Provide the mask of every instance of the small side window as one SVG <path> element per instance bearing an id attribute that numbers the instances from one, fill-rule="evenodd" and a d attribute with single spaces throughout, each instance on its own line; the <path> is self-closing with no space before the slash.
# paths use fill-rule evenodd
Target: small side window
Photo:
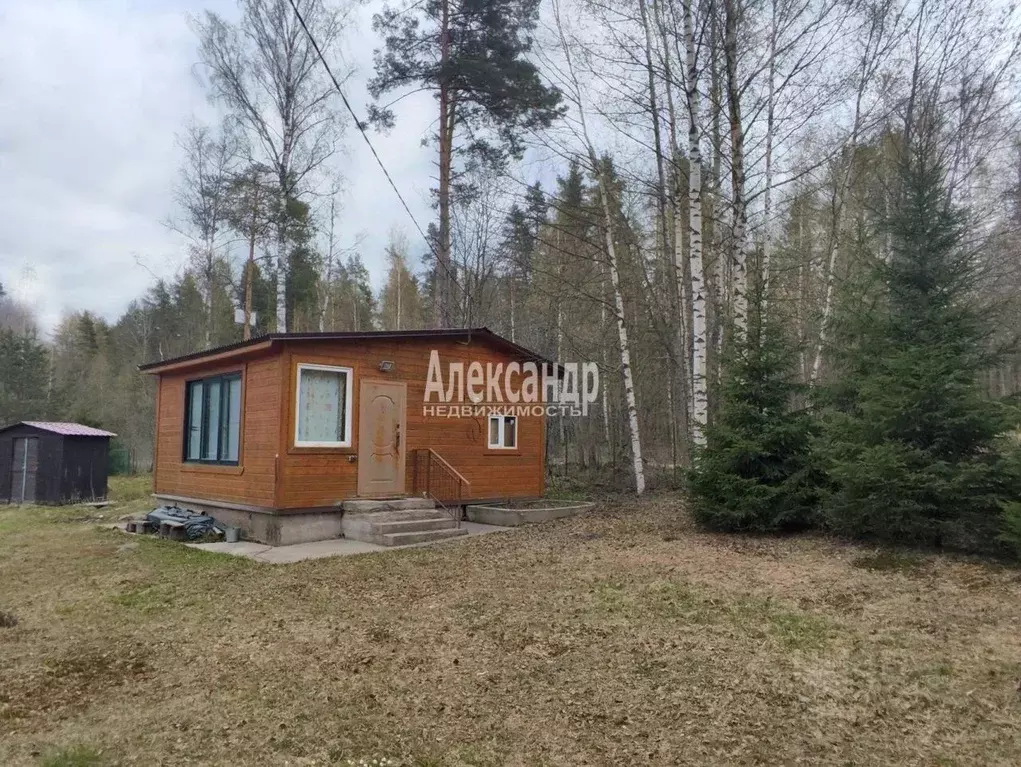
<path id="1" fill-rule="evenodd" d="M 489 419 L 489 433 L 488 446 L 492 449 L 515 449 L 517 445 L 517 416 L 493 415 Z"/>

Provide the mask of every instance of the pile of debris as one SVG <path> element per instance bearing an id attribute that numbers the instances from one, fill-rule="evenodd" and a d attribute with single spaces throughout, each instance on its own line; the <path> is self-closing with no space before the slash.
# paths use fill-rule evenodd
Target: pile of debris
<path id="1" fill-rule="evenodd" d="M 218 540 L 223 539 L 226 528 L 218 523 L 213 517 L 174 506 L 162 506 L 148 513 L 145 517 L 128 520 L 126 524 L 127 533 L 154 534 L 173 540 Z"/>

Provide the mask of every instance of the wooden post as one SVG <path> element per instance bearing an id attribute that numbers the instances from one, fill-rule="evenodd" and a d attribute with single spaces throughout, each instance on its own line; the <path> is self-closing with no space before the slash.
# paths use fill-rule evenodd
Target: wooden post
<path id="1" fill-rule="evenodd" d="M 431 471 L 432 455 L 431 451 L 427 453 L 427 462 L 426 479 L 425 490 L 427 494 L 430 492 L 431 484 Z"/>

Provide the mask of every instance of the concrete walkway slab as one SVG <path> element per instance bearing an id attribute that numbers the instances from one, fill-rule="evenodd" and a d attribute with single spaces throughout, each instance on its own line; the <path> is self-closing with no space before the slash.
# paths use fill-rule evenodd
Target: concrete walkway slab
<path id="1" fill-rule="evenodd" d="M 190 543 L 184 544 L 195 549 L 244 557 L 271 564 L 287 564 L 312 559 L 390 551 L 400 549 L 435 545 L 481 535 L 510 530 L 512 528 L 469 522 L 463 522 L 461 527 L 467 530 L 467 535 L 442 541 L 421 543 L 404 546 L 384 546 L 342 538 L 274 547 L 254 542 L 244 541 L 233 543 L 222 542 L 208 543 Z"/>

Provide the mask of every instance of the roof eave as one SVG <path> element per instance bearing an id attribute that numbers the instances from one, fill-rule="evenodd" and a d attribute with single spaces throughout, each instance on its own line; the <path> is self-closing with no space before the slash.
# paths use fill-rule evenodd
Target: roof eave
<path id="1" fill-rule="evenodd" d="M 400 331 L 343 332 L 305 333 L 271 333 L 246 341 L 236 343 L 225 348 L 199 351 L 167 360 L 138 365 L 138 371 L 150 374 L 159 374 L 204 366 L 210 363 L 235 359 L 242 356 L 265 351 L 282 342 L 357 340 L 361 338 L 392 339 L 464 338 L 469 341 L 476 336 L 482 337 L 489 342 L 525 359 L 540 362 L 551 362 L 541 356 L 495 333 L 487 328 L 431 329 Z"/>
<path id="2" fill-rule="evenodd" d="M 214 362 L 225 361 L 255 353 L 268 350 L 275 344 L 277 339 L 270 337 L 260 337 L 255 343 L 238 345 L 234 348 L 209 354 L 198 353 L 193 355 L 188 355 L 165 361 L 161 361 L 143 364 L 138 366 L 138 371 L 150 374 L 160 374 L 209 364 Z"/>

